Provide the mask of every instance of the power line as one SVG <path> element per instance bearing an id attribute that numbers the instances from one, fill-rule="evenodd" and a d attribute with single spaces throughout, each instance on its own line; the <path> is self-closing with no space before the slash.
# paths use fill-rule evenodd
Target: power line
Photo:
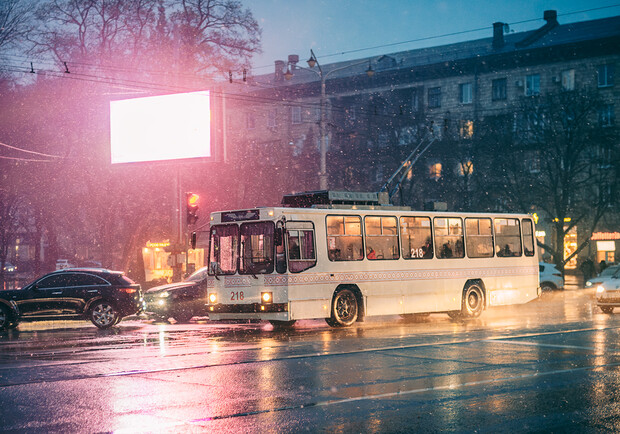
<path id="1" fill-rule="evenodd" d="M 22 152 L 28 153 L 41 156 L 53 158 L 63 158 L 61 157 L 56 155 L 52 155 L 38 152 L 24 149 L 16 147 L 0 142 L 0 146 L 4 146 L 4 147 Z"/>

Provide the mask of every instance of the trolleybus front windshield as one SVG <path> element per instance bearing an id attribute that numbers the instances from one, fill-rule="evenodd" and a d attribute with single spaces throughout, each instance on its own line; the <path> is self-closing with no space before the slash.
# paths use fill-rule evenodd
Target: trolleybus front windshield
<path id="1" fill-rule="evenodd" d="M 211 228 L 209 261 L 210 267 L 209 272 L 216 275 L 223 274 L 234 274 L 238 271 L 242 274 L 254 275 L 259 274 L 271 274 L 274 270 L 274 235 L 275 227 L 273 222 L 252 222 L 250 223 L 243 223 L 239 226 L 235 224 L 216 225 Z"/>

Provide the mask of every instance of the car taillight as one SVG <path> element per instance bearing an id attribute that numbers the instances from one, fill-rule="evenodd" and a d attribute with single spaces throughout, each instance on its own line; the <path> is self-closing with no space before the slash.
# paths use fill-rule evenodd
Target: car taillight
<path id="1" fill-rule="evenodd" d="M 128 294 L 133 294 L 137 292 L 139 290 L 136 288 L 120 288 L 119 290 L 127 293 Z"/>

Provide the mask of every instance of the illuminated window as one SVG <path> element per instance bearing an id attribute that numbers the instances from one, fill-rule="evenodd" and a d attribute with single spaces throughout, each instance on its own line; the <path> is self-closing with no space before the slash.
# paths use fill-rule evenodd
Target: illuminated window
<path id="1" fill-rule="evenodd" d="M 460 176 L 468 176 L 472 174 L 473 172 L 473 164 L 472 162 L 468 160 L 469 161 L 460 162 L 457 167 L 457 171 Z"/>
<path id="2" fill-rule="evenodd" d="M 466 121 L 461 121 L 459 127 L 459 133 L 461 138 L 466 139 L 470 139 L 473 137 L 474 129 L 474 125 L 473 121 L 469 120 L 464 120 Z"/>
<path id="3" fill-rule="evenodd" d="M 440 163 L 435 163 L 430 166 L 430 170 L 429 175 L 431 179 L 435 179 L 436 180 L 442 177 L 442 164 Z"/>

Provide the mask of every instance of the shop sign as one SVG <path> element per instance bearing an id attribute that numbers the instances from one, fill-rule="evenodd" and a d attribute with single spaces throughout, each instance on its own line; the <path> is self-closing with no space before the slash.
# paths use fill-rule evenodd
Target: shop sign
<path id="1" fill-rule="evenodd" d="M 596 232 L 591 235 L 591 240 L 595 241 L 612 240 L 620 240 L 620 232 Z"/>

